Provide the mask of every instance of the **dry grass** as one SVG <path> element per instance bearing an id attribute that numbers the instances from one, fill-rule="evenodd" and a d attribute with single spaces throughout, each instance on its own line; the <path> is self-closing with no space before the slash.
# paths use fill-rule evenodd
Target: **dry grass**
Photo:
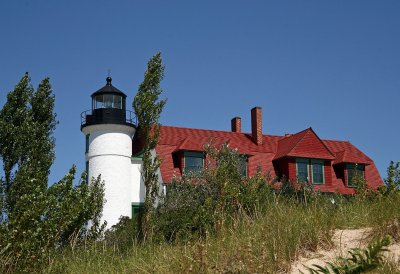
<path id="1" fill-rule="evenodd" d="M 244 213 L 230 221 L 217 235 L 209 235 L 204 239 L 185 243 L 171 244 L 164 243 L 142 246 L 132 246 L 127 253 L 122 253 L 111 246 L 106 246 L 101 244 L 72 251 L 65 251 L 52 261 L 49 268 L 44 271 L 50 273 L 207 273 L 285 273 L 289 272 L 291 265 L 299 256 L 307 251 L 313 251 L 322 246 L 327 247 L 332 246 L 332 237 L 334 228 L 372 227 L 375 234 L 391 234 L 394 238 L 399 236 L 398 226 L 394 224 L 400 217 L 398 207 L 400 199 L 397 195 L 389 198 L 338 203 L 334 206 L 322 199 L 313 201 L 306 206 L 285 198 L 279 197 L 264 210 L 250 217 Z M 384 267 L 391 271 L 397 267 L 395 263 L 389 262 Z M 381 226 L 386 223 L 391 225 Z"/>

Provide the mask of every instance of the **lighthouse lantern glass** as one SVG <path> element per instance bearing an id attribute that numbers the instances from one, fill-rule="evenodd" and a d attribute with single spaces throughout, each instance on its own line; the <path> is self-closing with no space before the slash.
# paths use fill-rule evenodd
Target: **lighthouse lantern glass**
<path id="1" fill-rule="evenodd" d="M 122 109 L 122 97 L 118 95 L 106 94 L 104 95 L 99 95 L 95 96 L 93 104 L 94 109 L 107 108 L 111 108 Z"/>

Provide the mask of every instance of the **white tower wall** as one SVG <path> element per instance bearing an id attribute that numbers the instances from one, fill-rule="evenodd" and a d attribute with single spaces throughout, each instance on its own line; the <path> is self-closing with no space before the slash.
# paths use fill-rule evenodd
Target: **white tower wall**
<path id="1" fill-rule="evenodd" d="M 105 204 L 103 210 L 102 221 L 107 221 L 107 229 L 116 224 L 121 216 L 126 216 L 131 217 L 131 211 L 132 195 L 137 191 L 132 184 L 132 164 L 131 160 L 132 152 L 132 137 L 136 128 L 127 125 L 107 124 L 98 124 L 84 127 L 82 130 L 85 135 L 89 134 L 89 148 L 85 158 L 88 163 L 88 174 L 89 178 L 96 177 L 101 174 L 101 178 L 105 183 Z"/>

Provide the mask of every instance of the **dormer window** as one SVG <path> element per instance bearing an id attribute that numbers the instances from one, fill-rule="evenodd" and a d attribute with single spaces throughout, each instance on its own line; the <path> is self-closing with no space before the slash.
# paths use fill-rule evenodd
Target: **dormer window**
<path id="1" fill-rule="evenodd" d="M 350 187 L 356 187 L 356 183 L 354 180 L 354 178 L 358 175 L 362 177 L 363 178 L 365 178 L 365 165 L 363 164 L 356 164 L 350 163 L 346 165 L 347 175 L 347 186 Z"/>
<path id="2" fill-rule="evenodd" d="M 324 164 L 323 160 L 319 160 L 313 159 L 311 160 L 312 174 L 312 183 L 315 184 L 324 184 L 325 180 L 324 179 Z"/>
<path id="3" fill-rule="evenodd" d="M 307 159 L 297 158 L 296 161 L 296 174 L 298 182 L 303 182 L 301 183 L 308 182 L 309 180 L 309 171 L 308 164 L 309 160 Z"/>
<path id="4" fill-rule="evenodd" d="M 203 152 L 184 151 L 184 171 L 186 174 L 195 173 L 200 173 L 204 168 L 204 156 Z"/>
<path id="5" fill-rule="evenodd" d="M 324 167 L 324 161 L 319 159 L 297 158 L 296 161 L 296 171 L 297 181 L 303 183 L 308 183 L 309 182 L 313 184 L 324 184 L 325 182 Z"/>

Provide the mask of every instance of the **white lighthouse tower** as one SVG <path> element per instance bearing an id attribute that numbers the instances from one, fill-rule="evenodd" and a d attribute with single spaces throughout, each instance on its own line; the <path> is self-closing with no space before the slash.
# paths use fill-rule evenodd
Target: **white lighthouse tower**
<path id="1" fill-rule="evenodd" d="M 132 217 L 132 205 L 134 193 L 138 191 L 138 188 L 133 181 L 132 174 L 132 138 L 135 132 L 136 128 L 133 118 L 132 112 L 126 110 L 126 95 L 112 85 L 112 81 L 111 77 L 107 77 L 105 86 L 91 95 L 92 99 L 92 109 L 82 113 L 81 130 L 86 138 L 86 167 L 89 179 L 101 175 L 101 179 L 105 182 L 105 197 L 106 202 L 103 209 L 102 221 L 107 221 L 107 229 L 118 222 L 121 216 Z"/>

